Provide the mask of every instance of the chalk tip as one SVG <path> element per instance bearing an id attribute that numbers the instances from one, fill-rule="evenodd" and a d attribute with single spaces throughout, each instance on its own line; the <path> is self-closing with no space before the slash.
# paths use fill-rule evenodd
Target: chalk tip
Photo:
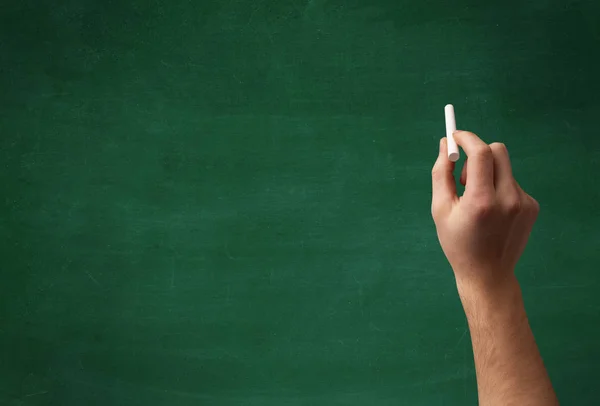
<path id="1" fill-rule="evenodd" d="M 457 162 L 459 158 L 459 153 L 455 152 L 453 152 L 448 154 L 448 157 L 451 162 Z"/>
<path id="2" fill-rule="evenodd" d="M 453 105 L 451 104 L 447 104 L 445 107 L 445 109 L 453 108 Z"/>

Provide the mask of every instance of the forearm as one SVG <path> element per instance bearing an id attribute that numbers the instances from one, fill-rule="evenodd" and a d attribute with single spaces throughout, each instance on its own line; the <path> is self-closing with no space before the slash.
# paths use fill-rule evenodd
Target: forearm
<path id="1" fill-rule="evenodd" d="M 470 329 L 476 369 L 480 405 L 485 406 L 508 405 L 531 406 L 554 406 L 558 404 L 526 316 L 520 288 L 515 278 L 511 276 L 502 286 L 496 286 L 493 291 L 484 292 L 480 289 L 459 283 L 459 291 Z"/>

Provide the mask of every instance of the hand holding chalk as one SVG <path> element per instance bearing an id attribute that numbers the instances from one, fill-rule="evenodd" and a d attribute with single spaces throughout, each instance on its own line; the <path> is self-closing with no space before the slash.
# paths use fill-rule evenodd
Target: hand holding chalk
<path id="1" fill-rule="evenodd" d="M 448 159 L 453 162 L 458 161 L 459 157 L 459 152 L 458 147 L 455 141 L 453 134 L 456 130 L 456 125 L 455 114 L 453 105 L 449 104 L 445 106 L 445 112 L 446 134 L 448 142 Z"/>
<path id="2" fill-rule="evenodd" d="M 440 151 L 432 172 L 433 188 L 432 211 L 441 245 L 454 271 L 459 288 L 466 286 L 482 292 L 493 291 L 508 278 L 513 277 L 513 270 L 526 244 L 539 210 L 537 202 L 520 188 L 513 176 L 509 157 L 506 147 L 502 144 L 496 143 L 488 145 L 473 133 L 462 131 L 458 131 L 453 134 L 455 140 L 463 149 L 468 157 L 469 164 L 466 168 L 465 191 L 461 197 L 457 196 L 455 180 L 453 174 L 454 164 L 447 158 L 450 151 L 450 138 L 443 138 L 440 143 Z"/>

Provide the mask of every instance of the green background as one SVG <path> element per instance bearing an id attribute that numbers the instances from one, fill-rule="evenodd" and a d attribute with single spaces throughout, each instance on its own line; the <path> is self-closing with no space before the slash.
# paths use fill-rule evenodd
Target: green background
<path id="1" fill-rule="evenodd" d="M 476 387 L 469 337 L 451 272 L 440 249 L 430 217 L 430 172 L 444 128 L 443 105 L 454 103 L 459 127 L 508 144 L 519 183 L 541 203 L 541 214 L 518 271 L 532 325 L 558 395 L 565 404 L 590 405 L 599 402 L 600 315 L 600 143 L 597 121 L 600 111 L 600 1 L 526 1 L 289 0 L 223 1 L 104 0 L 18 1 L 3 1 L 0 22 L 0 404 L 20 405 L 475 405 Z"/>

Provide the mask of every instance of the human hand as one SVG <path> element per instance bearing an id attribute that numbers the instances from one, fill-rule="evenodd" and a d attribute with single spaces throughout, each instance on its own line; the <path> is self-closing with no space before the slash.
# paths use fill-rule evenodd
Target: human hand
<path id="1" fill-rule="evenodd" d="M 464 150 L 468 158 L 462 171 L 461 182 L 466 187 L 463 196 L 457 196 L 453 172 L 455 164 L 447 158 L 447 138 L 440 140 L 439 155 L 432 171 L 433 191 L 432 212 L 441 246 L 454 271 L 460 293 L 467 288 L 488 292 L 496 290 L 514 280 L 514 268 L 525 247 L 539 211 L 539 204 L 520 188 L 513 176 L 508 152 L 504 144 L 496 143 L 488 145 L 473 133 L 462 131 L 458 131 L 453 134 L 456 141 Z"/>

